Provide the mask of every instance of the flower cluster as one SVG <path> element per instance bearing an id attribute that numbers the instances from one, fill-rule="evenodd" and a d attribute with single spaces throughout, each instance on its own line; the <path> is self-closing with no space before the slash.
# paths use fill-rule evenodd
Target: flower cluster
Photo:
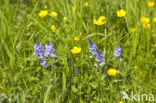
<path id="1" fill-rule="evenodd" d="M 96 53 L 96 59 L 94 59 L 98 62 L 100 62 L 99 66 L 104 66 L 105 64 L 105 62 L 104 57 L 100 51 L 101 50 L 98 50 L 96 45 L 88 38 L 90 44 L 89 47 L 89 52 L 93 54 L 94 56 Z M 88 57 L 93 58 L 92 54 L 91 56 Z M 98 65 L 96 63 L 95 65 L 98 67 Z"/>
<path id="2" fill-rule="evenodd" d="M 45 51 L 44 48 L 41 44 L 42 43 L 37 42 L 34 46 L 34 55 L 36 56 L 36 60 L 37 59 L 40 61 L 41 65 L 44 65 L 42 66 L 47 67 L 47 64 L 44 57 L 48 57 L 48 56 L 52 57 L 56 57 L 56 55 L 54 53 L 54 49 L 52 43 L 51 44 L 48 40 L 47 43 L 45 46 Z"/>
<path id="3" fill-rule="evenodd" d="M 117 41 L 116 43 L 116 47 L 114 51 L 115 58 L 116 57 L 120 59 L 117 60 L 122 61 L 123 61 L 122 58 L 119 58 L 120 57 L 122 52 L 120 47 Z"/>

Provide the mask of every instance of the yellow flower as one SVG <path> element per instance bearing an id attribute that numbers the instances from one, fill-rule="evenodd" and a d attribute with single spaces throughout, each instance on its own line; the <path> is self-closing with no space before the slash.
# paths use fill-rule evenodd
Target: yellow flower
<path id="1" fill-rule="evenodd" d="M 46 10 L 41 10 L 38 15 L 42 18 L 44 18 L 48 15 L 48 11 Z"/>
<path id="2" fill-rule="evenodd" d="M 76 36 L 75 35 L 74 40 L 78 42 L 79 40 L 80 42 L 80 36 Z"/>
<path id="3" fill-rule="evenodd" d="M 151 8 L 156 4 L 152 1 L 148 1 L 150 2 L 147 2 L 147 6 L 150 8 Z"/>
<path id="4" fill-rule="evenodd" d="M 66 17 L 64 17 L 63 20 L 66 21 L 69 19 Z"/>
<path id="5" fill-rule="evenodd" d="M 150 28 L 150 24 L 142 24 L 144 28 L 145 29 L 149 29 Z"/>
<path id="6" fill-rule="evenodd" d="M 134 33 L 135 31 L 136 33 L 136 28 L 130 28 L 130 32 Z"/>
<path id="7" fill-rule="evenodd" d="M 105 21 L 105 16 L 100 16 L 98 20 L 94 19 L 93 22 L 94 24 L 99 25 L 99 26 L 104 24 L 105 23 L 104 19 Z"/>
<path id="8" fill-rule="evenodd" d="M 74 7 L 72 7 L 72 11 L 75 12 L 76 8 Z"/>
<path id="9" fill-rule="evenodd" d="M 84 4 L 85 7 L 88 7 L 89 5 L 88 1 L 87 3 L 86 1 Z"/>
<path id="10" fill-rule="evenodd" d="M 149 18 L 143 16 L 142 18 L 141 16 L 141 20 L 142 24 L 149 24 L 150 20 Z"/>
<path id="11" fill-rule="evenodd" d="M 77 54 L 81 52 L 81 48 L 80 48 L 76 46 L 74 46 L 72 50 L 71 48 L 71 52 L 74 54 Z"/>
<path id="12" fill-rule="evenodd" d="M 154 22 L 152 23 L 156 23 L 156 17 L 154 17 L 152 21 Z"/>
<path id="13" fill-rule="evenodd" d="M 51 28 L 52 32 L 55 32 L 56 29 L 55 25 L 52 25 Z"/>
<path id="14" fill-rule="evenodd" d="M 117 16 L 120 17 L 124 17 L 126 15 L 126 11 L 122 9 L 121 9 L 117 11 Z"/>
<path id="15" fill-rule="evenodd" d="M 125 103 L 123 101 L 119 101 L 119 103 Z"/>
<path id="16" fill-rule="evenodd" d="M 53 17 L 57 17 L 57 13 L 56 12 L 52 12 L 49 14 Z"/>
<path id="17" fill-rule="evenodd" d="M 112 69 L 107 70 L 107 74 L 110 76 L 117 76 L 115 75 L 120 73 L 120 71 L 118 70 L 114 69 L 110 68 Z"/>

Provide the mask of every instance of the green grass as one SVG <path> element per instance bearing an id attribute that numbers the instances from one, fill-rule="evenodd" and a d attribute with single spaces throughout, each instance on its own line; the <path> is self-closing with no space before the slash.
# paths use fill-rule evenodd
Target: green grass
<path id="1" fill-rule="evenodd" d="M 31 2 L 28 0 L 27 4 L 23 4 L 22 0 L 13 0 L 12 4 L 7 0 L 0 0 L 0 76 L 0 102 L 5 103 L 81 103 L 118 103 L 122 98 L 121 91 L 125 91 L 130 95 L 132 90 L 136 95 L 137 93 L 144 94 L 153 94 L 156 96 L 156 31 L 156 24 L 152 23 L 152 18 L 156 16 L 156 6 L 150 9 L 148 8 L 146 4 L 148 0 L 88 0 L 89 3 L 89 7 L 84 7 L 84 4 L 87 0 L 31 0 Z M 57 58 L 47 58 L 48 67 L 44 68 L 35 57 L 34 52 L 34 46 L 37 41 L 39 41 L 45 46 L 47 40 L 53 43 L 57 57 Z M 104 56 L 106 64 L 105 66 L 96 68 L 94 65 L 96 61 L 89 58 L 89 43 L 87 39 L 89 37 L 95 43 Z M 122 49 L 122 54 L 123 62 L 119 62 L 114 56 L 114 51 L 116 42 L 119 42 L 119 44 Z M 45 18 L 41 18 L 37 15 L 41 10 L 56 11 L 58 14 L 57 18 L 54 18 L 49 15 Z M 106 23 L 100 27 L 93 24 L 93 19 L 103 15 L 106 17 Z M 150 18 L 151 29 L 144 29 L 139 19 L 143 16 Z M 110 68 L 114 68 L 120 70 L 121 73 L 111 78 L 106 71 Z M 126 16 L 122 18 L 116 17 L 116 11 L 122 8 L 127 11 Z M 75 46 L 81 47 L 82 50 L 80 54 L 73 55 L 70 50 Z M 74 66 L 76 66 L 78 70 L 78 77 L 71 68 L 71 61 L 74 61 Z M 78 42 L 74 41 L 74 36 L 81 35 L 81 40 Z M 50 28 L 52 25 L 56 25 L 56 31 L 53 33 Z M 129 30 L 134 27 L 136 28 L 136 32 L 132 34 Z M 141 102 L 135 101 L 138 103 L 155 103 L 153 102 L 145 101 Z M 125 103 L 132 103 L 132 101 L 126 100 L 121 100 Z M 73 14 L 72 10 L 73 6 L 77 9 Z M 68 21 L 63 21 L 63 17 L 68 17 Z"/>

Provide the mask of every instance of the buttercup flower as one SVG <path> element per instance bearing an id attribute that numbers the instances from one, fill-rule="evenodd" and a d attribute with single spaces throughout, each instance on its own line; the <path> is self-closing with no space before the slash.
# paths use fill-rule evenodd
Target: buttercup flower
<path id="1" fill-rule="evenodd" d="M 121 53 L 121 49 L 117 41 L 116 46 L 116 47 L 114 51 L 114 55 L 117 57 L 120 57 L 122 52 Z"/>
<path id="2" fill-rule="evenodd" d="M 149 18 L 142 16 L 144 17 L 140 17 L 142 18 L 140 19 L 143 27 L 146 29 L 149 29 L 150 27 L 150 23 L 149 25 L 150 19 Z"/>
<path id="3" fill-rule="evenodd" d="M 37 58 L 38 56 L 39 55 L 45 54 L 44 53 L 44 49 L 42 45 L 38 42 L 34 45 L 35 52 L 34 53 Z"/>
<path id="4" fill-rule="evenodd" d="M 45 46 L 46 49 L 44 55 L 46 57 L 50 56 L 51 57 L 56 57 L 55 53 L 54 55 L 54 50 L 56 49 L 53 48 L 53 44 L 48 41 L 47 40 L 47 44 Z"/>
<path id="5" fill-rule="evenodd" d="M 154 22 L 152 23 L 156 23 L 156 17 L 154 17 L 152 21 Z"/>
<path id="6" fill-rule="evenodd" d="M 49 14 L 53 17 L 57 17 L 57 13 L 56 12 L 52 12 Z"/>
<path id="7" fill-rule="evenodd" d="M 76 8 L 74 7 L 72 7 L 72 11 L 75 12 Z"/>
<path id="8" fill-rule="evenodd" d="M 105 23 L 104 19 L 105 21 L 105 16 L 100 16 L 98 20 L 94 19 L 93 22 L 95 24 L 99 26 L 104 24 Z"/>
<path id="9" fill-rule="evenodd" d="M 72 50 L 71 48 L 71 52 L 74 54 L 79 54 L 81 52 L 81 48 L 80 48 L 76 46 L 74 46 Z"/>
<path id="10" fill-rule="evenodd" d="M 80 42 L 80 36 L 76 36 L 75 35 L 74 40 L 78 42 L 79 40 Z"/>
<path id="11" fill-rule="evenodd" d="M 144 29 L 149 29 L 150 28 L 150 24 L 143 24 Z"/>
<path id="12" fill-rule="evenodd" d="M 142 16 L 144 17 L 140 17 L 142 18 L 140 19 L 142 24 L 149 24 L 150 20 L 149 18 Z"/>
<path id="13" fill-rule="evenodd" d="M 44 18 L 48 15 L 48 11 L 46 10 L 41 10 L 38 15 L 42 18 Z"/>
<path id="14" fill-rule="evenodd" d="M 147 6 L 150 8 L 151 8 L 156 4 L 152 1 L 148 1 L 150 2 L 147 2 Z"/>
<path id="15" fill-rule="evenodd" d="M 85 7 L 88 7 L 89 5 L 88 1 L 87 3 L 86 1 L 84 4 Z"/>
<path id="16" fill-rule="evenodd" d="M 122 9 L 118 10 L 117 11 L 117 16 L 120 17 L 124 17 L 126 15 L 126 11 Z"/>
<path id="17" fill-rule="evenodd" d="M 55 25 L 52 25 L 51 28 L 52 32 L 55 32 L 56 29 Z"/>
<path id="18" fill-rule="evenodd" d="M 66 21 L 69 19 L 66 17 L 64 17 L 63 20 Z"/>
<path id="19" fill-rule="evenodd" d="M 135 31 L 136 33 L 136 28 L 130 28 L 130 32 L 134 33 Z"/>
<path id="20" fill-rule="evenodd" d="M 115 69 L 110 68 L 112 69 L 107 70 L 107 74 L 110 76 L 115 76 L 120 73 L 120 71 Z"/>
<path id="21" fill-rule="evenodd" d="M 123 101 L 119 101 L 119 103 L 125 103 Z"/>

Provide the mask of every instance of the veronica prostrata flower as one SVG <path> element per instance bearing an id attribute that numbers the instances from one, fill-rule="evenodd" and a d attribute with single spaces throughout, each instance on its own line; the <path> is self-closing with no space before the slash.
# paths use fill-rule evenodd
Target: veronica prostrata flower
<path id="1" fill-rule="evenodd" d="M 93 55 L 96 54 L 97 54 L 97 46 L 88 38 L 90 44 L 89 47 L 89 52 L 93 54 Z"/>
<path id="2" fill-rule="evenodd" d="M 39 63 L 45 67 L 47 67 L 47 64 L 43 56 L 40 56 L 36 58 L 41 62 Z"/>
<path id="3" fill-rule="evenodd" d="M 42 45 L 38 42 L 34 45 L 34 48 L 35 52 L 34 53 L 37 58 L 39 54 L 40 55 L 44 54 L 44 49 Z"/>
<path id="4" fill-rule="evenodd" d="M 48 41 L 47 40 L 47 44 L 45 46 L 46 49 L 44 55 L 46 57 L 50 56 L 51 57 L 56 57 L 56 54 L 54 54 L 54 50 L 56 49 L 53 48 L 53 44 Z"/>
<path id="5" fill-rule="evenodd" d="M 99 62 L 101 63 L 98 65 L 102 66 L 105 65 L 104 57 L 102 53 L 98 50 L 97 52 L 96 61 Z"/>
<path id="6" fill-rule="evenodd" d="M 121 53 L 121 49 L 117 41 L 116 46 L 116 47 L 114 51 L 114 55 L 117 57 L 120 57 L 122 52 Z"/>

